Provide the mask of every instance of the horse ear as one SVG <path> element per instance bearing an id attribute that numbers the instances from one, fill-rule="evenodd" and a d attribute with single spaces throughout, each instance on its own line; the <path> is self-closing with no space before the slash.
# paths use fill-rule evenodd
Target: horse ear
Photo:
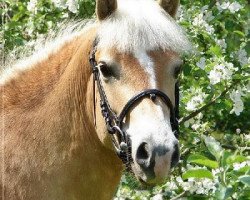
<path id="1" fill-rule="evenodd" d="M 98 20 L 103 20 L 111 15 L 117 8 L 117 1 L 115 0 L 97 0 L 96 3 L 96 13 Z"/>
<path id="2" fill-rule="evenodd" d="M 158 0 L 159 5 L 171 16 L 174 18 L 175 18 L 179 5 L 180 0 Z"/>

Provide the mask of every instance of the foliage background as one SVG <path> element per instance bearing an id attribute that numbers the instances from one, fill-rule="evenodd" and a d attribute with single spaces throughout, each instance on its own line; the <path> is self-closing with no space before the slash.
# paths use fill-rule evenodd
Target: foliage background
<path id="1" fill-rule="evenodd" d="M 249 16 L 250 12 L 249 3 L 245 0 L 226 0 L 222 1 L 196 0 L 192 1 L 182 0 L 178 19 L 179 23 L 186 31 L 197 53 L 184 58 L 185 62 L 180 80 L 181 84 L 181 116 L 187 115 L 212 102 L 210 106 L 193 118 L 182 124 L 180 140 L 182 156 L 181 161 L 168 181 L 160 186 L 147 190 L 141 186 L 129 175 L 124 175 L 119 186 L 115 199 L 152 199 L 156 200 L 169 199 L 250 199 L 250 159 L 249 154 L 250 136 L 250 97 L 249 56 L 250 50 L 249 31 L 250 23 Z M 0 1 L 1 28 L 0 33 L 0 54 L 3 66 L 6 55 L 11 55 L 16 50 L 45 35 L 49 30 L 58 28 L 63 20 L 74 19 L 74 20 L 94 17 L 95 2 L 91 0 L 9 0 Z"/>

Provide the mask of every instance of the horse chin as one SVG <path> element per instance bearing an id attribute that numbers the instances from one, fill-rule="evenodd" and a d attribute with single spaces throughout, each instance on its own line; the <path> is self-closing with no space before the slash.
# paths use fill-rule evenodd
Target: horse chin
<path id="1" fill-rule="evenodd" d="M 138 179 L 141 184 L 149 187 L 153 187 L 157 185 L 162 184 L 166 181 L 166 178 L 151 179 L 149 179 L 143 180 L 143 179 L 139 177 Z"/>
<path id="2" fill-rule="evenodd" d="M 162 184 L 166 181 L 166 178 L 158 179 L 144 179 L 140 177 L 137 177 L 137 179 L 140 183 L 143 188 L 145 189 L 149 189 L 154 187 L 155 186 Z"/>
<path id="3" fill-rule="evenodd" d="M 151 188 L 157 185 L 164 183 L 166 181 L 167 177 L 151 177 L 146 175 L 143 171 L 139 169 L 134 165 L 132 165 L 132 169 L 133 173 L 136 178 L 140 183 L 143 188 Z"/>
<path id="4" fill-rule="evenodd" d="M 138 178 L 138 180 L 143 188 L 146 189 L 150 189 L 154 187 L 155 186 L 157 185 L 155 184 L 149 183 L 144 181 L 142 178 Z"/>

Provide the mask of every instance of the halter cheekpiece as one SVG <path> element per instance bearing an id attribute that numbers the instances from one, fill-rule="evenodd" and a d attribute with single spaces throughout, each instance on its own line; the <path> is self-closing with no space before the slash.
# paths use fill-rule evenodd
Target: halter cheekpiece
<path id="1" fill-rule="evenodd" d="M 179 117 L 179 87 L 177 82 L 175 86 L 175 108 L 170 99 L 166 94 L 159 90 L 155 89 L 148 89 L 141 92 L 136 95 L 129 100 L 123 108 L 120 114 L 118 115 L 113 111 L 109 103 L 102 84 L 98 67 L 97 68 L 98 63 L 96 62 L 95 55 L 97 48 L 98 41 L 99 40 L 95 39 L 92 46 L 90 53 L 89 61 L 92 69 L 94 85 L 96 84 L 99 92 L 100 98 L 100 104 L 102 115 L 105 121 L 107 129 L 111 136 L 112 141 L 117 154 L 126 166 L 127 168 L 130 166 L 130 162 L 132 162 L 131 153 L 131 146 L 129 137 L 123 129 L 124 120 L 130 110 L 132 110 L 132 107 L 138 104 L 141 100 L 145 98 L 149 98 L 153 101 L 158 97 L 167 105 L 170 111 L 170 121 L 172 130 L 178 139 L 179 129 L 178 119 Z"/>

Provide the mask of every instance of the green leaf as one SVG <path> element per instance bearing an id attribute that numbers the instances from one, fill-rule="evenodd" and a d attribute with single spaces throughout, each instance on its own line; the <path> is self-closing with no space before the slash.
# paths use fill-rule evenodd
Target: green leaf
<path id="1" fill-rule="evenodd" d="M 243 173 L 245 173 L 250 172 L 250 166 L 247 166 L 243 167 L 236 171 Z"/>
<path id="2" fill-rule="evenodd" d="M 204 156 L 197 154 L 193 155 L 192 155 L 188 157 L 187 162 L 196 164 L 204 166 L 211 168 L 218 168 L 219 166 L 218 162 L 211 160 Z"/>
<path id="3" fill-rule="evenodd" d="M 242 37 L 245 37 L 245 34 L 243 32 L 236 30 L 238 31 L 233 31 L 233 32 Z"/>
<path id="4" fill-rule="evenodd" d="M 228 164 L 239 163 L 246 161 L 248 159 L 244 156 L 240 155 L 236 155 L 228 157 L 227 162 Z"/>
<path id="5" fill-rule="evenodd" d="M 203 169 L 189 169 L 191 170 L 187 170 L 184 174 L 183 172 L 182 178 L 185 180 L 189 178 L 206 178 L 213 179 L 213 175 L 212 174 L 209 170 Z"/>
<path id="6" fill-rule="evenodd" d="M 213 137 L 209 136 L 203 136 L 204 140 L 205 143 L 208 149 L 213 156 L 215 156 L 216 160 L 219 161 L 222 154 L 223 154 L 223 150 L 219 142 L 216 141 Z"/>
<path id="7" fill-rule="evenodd" d="M 221 184 L 217 190 L 216 189 L 215 195 L 216 199 L 219 200 L 225 200 L 233 194 L 233 188 L 231 187 L 225 187 L 222 185 Z"/>
<path id="8" fill-rule="evenodd" d="M 227 151 L 223 151 L 221 160 L 220 164 L 221 162 L 221 166 L 226 167 L 228 165 L 227 161 L 229 157 L 233 155 L 231 152 Z"/>
<path id="9" fill-rule="evenodd" d="M 187 76 L 191 74 L 191 71 L 192 69 L 190 65 L 185 65 L 185 67 L 183 67 L 183 72 L 185 76 Z"/>
<path id="10" fill-rule="evenodd" d="M 240 182 L 241 182 L 246 185 L 249 186 L 250 186 L 250 175 L 244 175 L 239 177 Z"/>
<path id="11" fill-rule="evenodd" d="M 222 55 L 221 50 L 221 48 L 217 45 L 213 46 L 211 46 L 208 52 L 212 55 L 221 56 Z"/>
<path id="12" fill-rule="evenodd" d="M 242 191 L 241 192 L 239 198 L 236 200 L 249 200 L 250 198 L 250 188 L 246 188 Z"/>

